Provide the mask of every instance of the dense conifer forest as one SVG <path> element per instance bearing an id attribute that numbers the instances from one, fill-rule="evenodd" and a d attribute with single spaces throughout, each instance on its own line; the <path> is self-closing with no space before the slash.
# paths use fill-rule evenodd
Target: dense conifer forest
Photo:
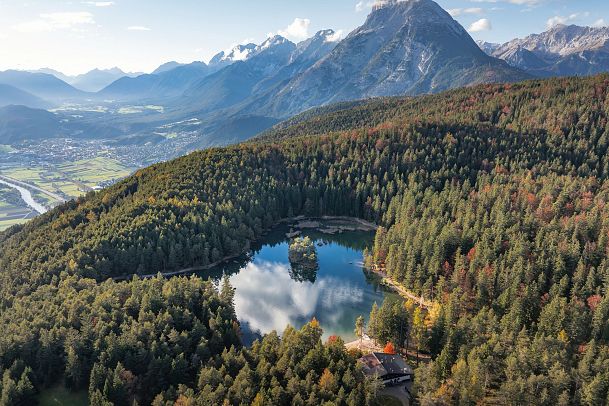
<path id="1" fill-rule="evenodd" d="M 420 404 L 607 404 L 609 400 L 609 143 L 609 75 L 587 78 L 554 79 L 511 85 L 486 85 L 418 98 L 383 99 L 292 121 L 292 126 L 278 128 L 252 143 L 207 150 L 144 169 L 116 185 L 67 204 L 0 235 L 0 363 L 2 404 L 28 404 L 37 392 L 60 381 L 75 389 L 87 389 L 93 404 L 281 404 L 371 404 L 376 385 L 365 380 L 339 338 L 323 344 L 318 323 L 268 336 L 250 348 L 242 348 L 229 284 L 217 289 L 196 277 L 140 280 L 137 276 L 212 264 L 248 250 L 251 242 L 282 219 L 295 216 L 346 215 L 373 221 L 380 225 L 369 261 L 408 289 L 434 303 L 425 310 L 388 304 L 386 313 L 406 319 L 412 343 L 433 360 L 416 368 L 415 394 Z M 382 342 L 393 337 L 376 325 Z"/>

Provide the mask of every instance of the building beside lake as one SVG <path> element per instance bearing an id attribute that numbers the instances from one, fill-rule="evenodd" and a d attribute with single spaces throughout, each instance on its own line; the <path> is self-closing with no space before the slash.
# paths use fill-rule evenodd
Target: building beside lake
<path id="1" fill-rule="evenodd" d="M 366 355 L 359 359 L 363 366 L 363 372 L 368 376 L 376 376 L 382 381 L 385 386 L 390 386 L 405 382 L 412 381 L 414 376 L 413 370 L 404 360 L 400 355 L 375 352 Z"/>

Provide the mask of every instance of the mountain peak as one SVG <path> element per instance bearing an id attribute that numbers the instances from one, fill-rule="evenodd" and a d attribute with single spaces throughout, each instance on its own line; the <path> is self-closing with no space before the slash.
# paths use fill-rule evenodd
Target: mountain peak
<path id="1" fill-rule="evenodd" d="M 256 48 L 256 44 L 249 43 L 247 44 L 240 44 L 235 46 L 231 49 L 222 53 L 221 61 L 242 61 L 247 59 Z"/>
<path id="2" fill-rule="evenodd" d="M 437 7 L 441 7 L 432 0 L 377 0 L 372 7 L 372 12 L 378 11 L 384 9 L 390 8 L 401 7 L 409 8 L 415 5 L 429 5 Z"/>
<path id="3" fill-rule="evenodd" d="M 284 85 L 271 103 L 271 110 L 285 114 L 298 112 L 310 107 L 341 101 L 391 95 L 409 95 L 442 91 L 451 88 L 485 82 L 512 81 L 528 78 L 526 74 L 509 66 L 504 62 L 488 56 L 478 47 L 466 30 L 433 0 L 383 0 L 376 2 L 365 23 L 353 31 L 324 57 L 300 75 Z"/>
<path id="4" fill-rule="evenodd" d="M 169 71 L 183 65 L 175 61 L 171 61 L 161 65 L 151 73 L 154 74 L 158 74 Z"/>
<path id="5" fill-rule="evenodd" d="M 399 3 L 401 2 L 405 2 L 407 1 L 393 0 L 377 0 L 373 5 L 372 10 L 373 12 L 381 9 L 395 6 Z"/>
<path id="6" fill-rule="evenodd" d="M 258 45 L 252 43 L 236 45 L 229 49 L 218 53 L 209 61 L 209 66 L 218 69 L 223 68 L 236 62 L 248 60 L 268 50 L 287 44 L 291 47 L 295 47 L 294 44 L 285 38 L 279 35 L 268 37 L 262 44 Z"/>
<path id="7" fill-rule="evenodd" d="M 314 36 L 298 43 L 291 57 L 290 61 L 293 62 L 299 60 L 319 60 L 328 54 L 338 43 L 340 39 L 340 34 L 331 29 L 319 30 Z"/>
<path id="8" fill-rule="evenodd" d="M 447 29 L 454 35 L 465 37 L 469 37 L 467 31 L 445 10 L 433 0 L 382 0 L 376 2 L 363 27 L 362 28 L 377 30 L 385 30 L 389 32 L 394 32 L 404 27 L 410 31 L 419 30 L 423 31 L 433 26 L 446 30 Z"/>
<path id="9" fill-rule="evenodd" d="M 557 24 L 543 33 L 530 35 L 522 39 L 516 39 L 504 44 L 493 53 L 494 55 L 504 59 L 503 55 L 510 53 L 512 49 L 519 47 L 524 48 L 539 55 L 550 62 L 552 62 L 556 59 L 585 51 L 589 51 L 609 48 L 609 28 L 603 27 L 592 27 L 572 25 Z"/>
<path id="10" fill-rule="evenodd" d="M 340 39 L 340 35 L 336 33 L 333 29 L 324 29 L 326 30 L 321 30 L 317 32 L 314 36 L 309 39 L 312 40 L 323 40 L 327 42 L 336 42 Z"/>
<path id="11" fill-rule="evenodd" d="M 258 51 L 264 50 L 273 47 L 289 43 L 291 43 L 291 41 L 280 35 L 275 35 L 273 36 L 268 38 L 260 45 L 257 48 Z"/>

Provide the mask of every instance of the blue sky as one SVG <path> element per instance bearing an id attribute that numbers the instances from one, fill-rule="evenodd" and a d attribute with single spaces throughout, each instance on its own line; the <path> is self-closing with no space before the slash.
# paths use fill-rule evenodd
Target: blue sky
<path id="1" fill-rule="evenodd" d="M 246 41 L 261 42 L 271 33 L 282 33 L 297 42 L 321 29 L 332 28 L 345 35 L 364 21 L 374 0 L 115 0 L 111 1 L 45 0 L 0 0 L 0 70 L 12 68 L 31 69 L 43 67 L 51 67 L 70 74 L 81 73 L 96 67 L 105 68 L 117 66 L 129 71 L 150 71 L 163 62 L 174 60 L 185 62 L 196 60 L 207 60 L 218 51 Z M 548 26 L 559 22 L 583 25 L 609 25 L 609 0 L 436 0 L 439 4 L 450 12 L 477 39 L 499 42 L 546 30 Z"/>

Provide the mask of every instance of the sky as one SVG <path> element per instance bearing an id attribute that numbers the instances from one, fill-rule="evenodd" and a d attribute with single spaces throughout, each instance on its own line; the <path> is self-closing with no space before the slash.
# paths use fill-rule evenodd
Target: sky
<path id="1" fill-rule="evenodd" d="M 246 42 L 262 43 L 269 34 L 282 34 L 297 43 L 323 29 L 332 28 L 344 36 L 364 22 L 375 0 L 123 0 L 101 1 L 63 0 L 0 0 L 0 70 L 52 68 L 71 75 L 83 73 L 94 68 L 110 68 L 116 66 L 128 72 L 150 72 L 162 63 L 173 60 L 184 63 L 199 60 L 207 61 L 218 52 Z M 513 38 L 541 32 L 558 23 L 605 26 L 609 23 L 609 0 L 435 0 L 469 31 L 473 38 L 493 42 L 505 42 Z"/>

